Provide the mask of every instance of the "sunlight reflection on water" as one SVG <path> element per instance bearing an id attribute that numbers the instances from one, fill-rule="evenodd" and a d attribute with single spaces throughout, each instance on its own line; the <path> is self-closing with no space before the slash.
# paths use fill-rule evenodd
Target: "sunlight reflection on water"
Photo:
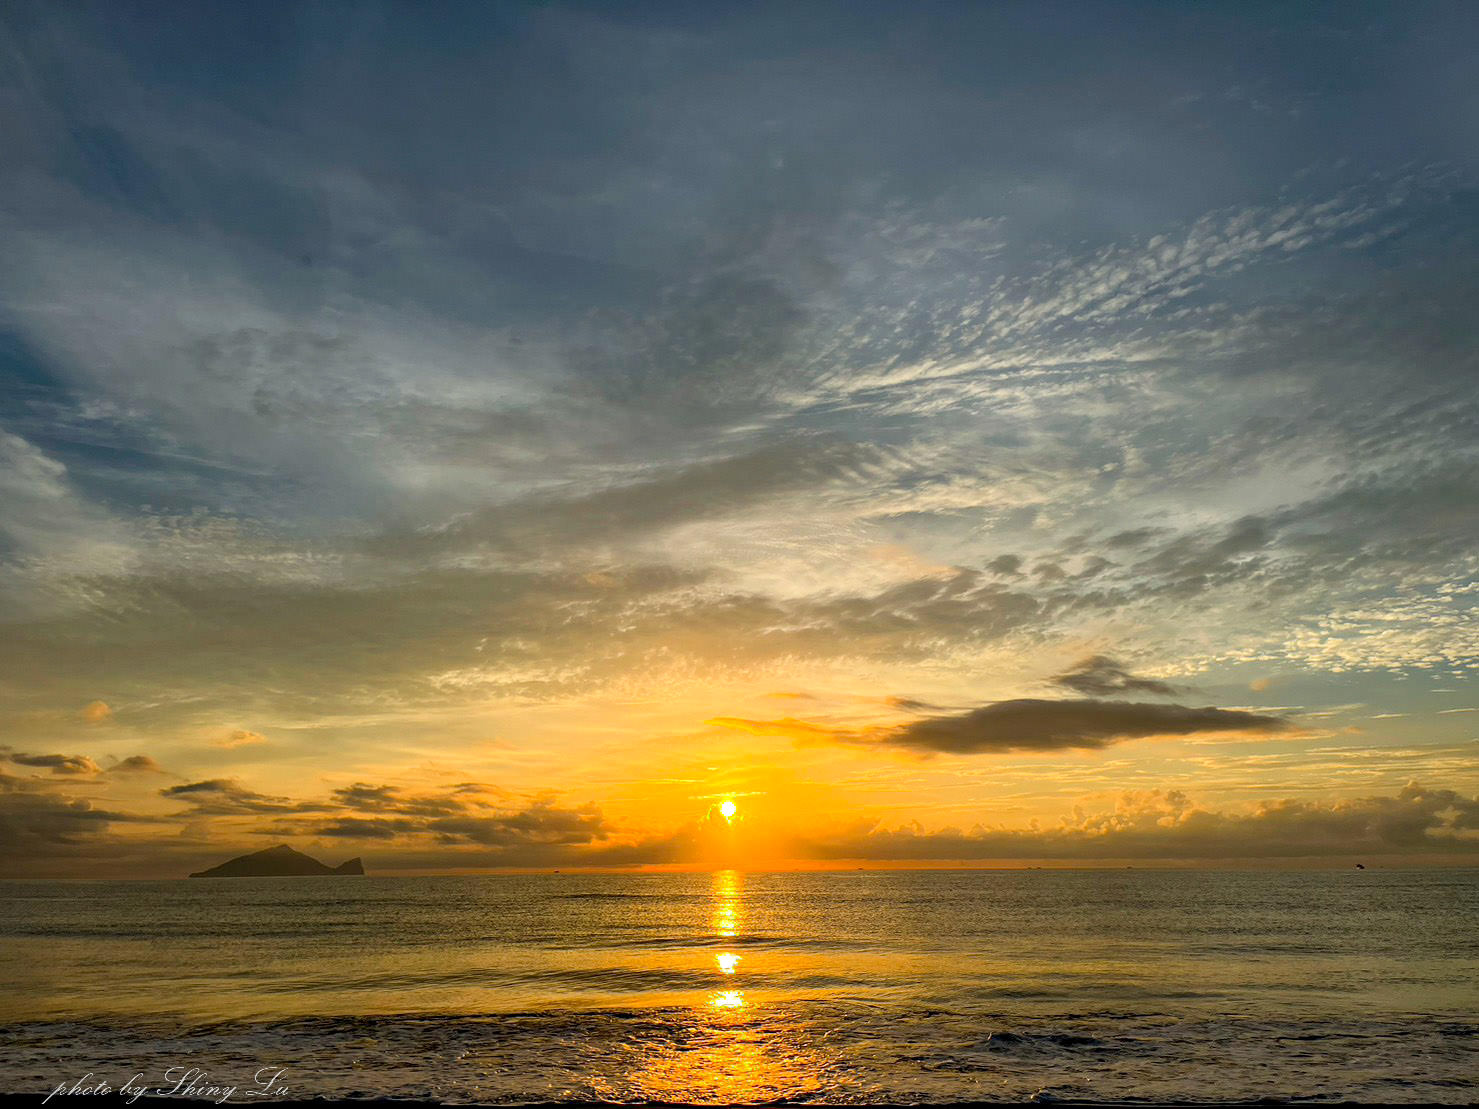
<path id="1" fill-rule="evenodd" d="M 714 955 L 714 966 L 727 981 L 709 995 L 706 1009 L 694 1009 L 686 1035 L 642 1052 L 632 1070 L 618 1083 L 596 1087 L 602 1097 L 702 1103 L 745 1103 L 816 1095 L 832 1088 L 825 1077 L 832 1062 L 814 1049 L 804 1049 L 794 1037 L 777 1034 L 776 1022 L 750 1007 L 743 988 L 736 988 L 742 956 L 728 951 Z M 717 871 L 712 878 L 712 929 L 718 939 L 742 940 L 743 877 L 735 871 Z"/>
<path id="2" fill-rule="evenodd" d="M 714 873 L 715 931 L 723 938 L 735 938 L 738 934 L 742 888 L 742 878 L 736 871 L 727 870 Z M 744 991 L 739 989 L 727 988 L 715 993 L 710 1001 L 711 1007 L 721 1010 L 733 1010 L 745 1007 Z M 715 955 L 716 965 L 721 973 L 730 976 L 735 975 L 740 956 L 728 952 Z"/>
<path id="3" fill-rule="evenodd" d="M 776 1037 L 764 1026 L 741 1016 L 733 1020 L 719 1019 L 680 1045 L 668 1046 L 646 1054 L 639 1065 L 619 1083 L 597 1091 L 600 1096 L 623 1100 L 637 1099 L 717 1104 L 739 1104 L 808 1097 L 836 1088 L 827 1079 L 827 1061 L 817 1052 L 787 1038 Z"/>

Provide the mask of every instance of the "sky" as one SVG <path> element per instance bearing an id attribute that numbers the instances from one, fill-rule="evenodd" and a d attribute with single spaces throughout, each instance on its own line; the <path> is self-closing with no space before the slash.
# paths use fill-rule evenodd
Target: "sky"
<path id="1" fill-rule="evenodd" d="M 0 876 L 169 877 L 283 841 L 332 863 L 360 855 L 371 872 L 494 868 L 1449 864 L 1479 862 L 1479 83 L 1479 5 L 1403 3 L 199 4 L 0 1 L 0 778 Z"/>

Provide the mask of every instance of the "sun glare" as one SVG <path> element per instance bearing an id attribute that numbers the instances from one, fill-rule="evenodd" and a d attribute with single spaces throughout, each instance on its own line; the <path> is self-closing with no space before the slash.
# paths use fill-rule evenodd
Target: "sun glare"
<path id="1" fill-rule="evenodd" d="M 731 821 L 737 812 L 737 807 L 732 800 L 725 800 L 720 806 L 720 811 L 726 821 Z"/>

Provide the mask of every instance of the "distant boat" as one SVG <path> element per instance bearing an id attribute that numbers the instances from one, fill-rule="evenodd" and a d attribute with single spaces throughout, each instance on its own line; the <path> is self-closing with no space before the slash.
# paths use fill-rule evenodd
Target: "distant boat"
<path id="1" fill-rule="evenodd" d="M 191 878 L 285 877 L 310 876 L 361 875 L 365 873 L 361 859 L 356 857 L 336 867 L 330 867 L 284 844 L 232 859 L 213 868 L 190 874 Z"/>

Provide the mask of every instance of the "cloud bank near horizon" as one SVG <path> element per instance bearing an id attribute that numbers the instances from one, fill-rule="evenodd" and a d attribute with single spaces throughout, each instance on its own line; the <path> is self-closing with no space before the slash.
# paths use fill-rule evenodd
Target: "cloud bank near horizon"
<path id="1" fill-rule="evenodd" d="M 67 801 L 40 783 L 0 775 L 0 833 L 21 849 L 6 856 L 0 878 L 104 871 L 113 876 L 163 876 L 283 839 L 329 854 L 351 849 L 379 870 L 580 867 L 702 866 L 714 864 L 720 827 L 696 821 L 663 835 L 634 838 L 612 827 L 596 806 L 566 807 L 550 796 L 519 801 L 475 782 L 438 793 L 410 794 L 396 787 L 357 783 L 314 802 L 265 797 L 234 782 L 203 781 L 165 791 L 169 797 L 192 803 L 194 835 L 167 831 L 170 821 L 91 807 L 86 801 Z M 945 862 L 1012 862 L 1093 863 L 1108 860 L 1223 862 L 1397 857 L 1409 861 L 1470 861 L 1479 856 L 1479 798 L 1411 782 L 1396 794 L 1329 801 L 1287 798 L 1259 803 L 1240 812 L 1202 807 L 1181 789 L 1124 792 L 1109 809 L 1076 810 L 1052 827 L 940 829 L 868 819 L 825 833 L 791 837 L 785 857 L 766 860 L 769 865 L 872 861 L 908 865 Z M 251 817 L 207 837 L 198 818 Z M 112 825 L 160 828 L 156 835 L 120 834 Z"/>

